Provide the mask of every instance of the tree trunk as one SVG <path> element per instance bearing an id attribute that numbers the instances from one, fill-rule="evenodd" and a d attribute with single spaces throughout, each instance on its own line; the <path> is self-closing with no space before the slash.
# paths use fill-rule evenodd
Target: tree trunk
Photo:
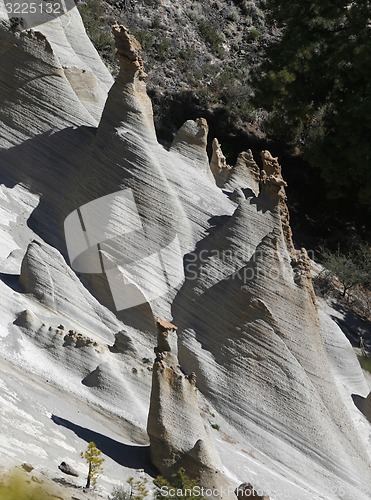
<path id="1" fill-rule="evenodd" d="M 88 489 L 90 488 L 91 478 L 91 464 L 89 461 L 89 469 L 87 478 L 86 487 Z"/>

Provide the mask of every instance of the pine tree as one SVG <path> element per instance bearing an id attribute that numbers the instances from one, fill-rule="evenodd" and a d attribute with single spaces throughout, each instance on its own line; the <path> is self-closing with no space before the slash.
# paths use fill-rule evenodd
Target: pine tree
<path id="1" fill-rule="evenodd" d="M 86 488 L 90 488 L 91 484 L 94 488 L 98 480 L 99 475 L 103 472 L 103 467 L 102 465 L 104 461 L 104 457 L 101 457 L 102 453 L 96 446 L 94 442 L 90 442 L 87 447 L 86 451 L 80 453 L 80 456 L 85 459 L 89 467 L 86 485 Z"/>
<path id="2" fill-rule="evenodd" d="M 269 23 L 276 29 L 277 37 L 267 50 L 259 75 L 255 81 L 256 93 L 255 104 L 271 112 L 266 131 L 282 141 L 289 143 L 313 165 L 319 167 L 328 186 L 330 197 L 346 197 L 367 206 L 371 211 L 371 145 L 369 139 L 371 135 L 371 0 L 335 0 L 329 3 L 322 0 L 266 0 Z"/>
<path id="3" fill-rule="evenodd" d="M 129 495 L 130 500 L 143 500 L 149 493 L 149 491 L 146 485 L 147 485 L 147 478 L 136 480 L 132 477 L 130 477 L 127 481 L 127 482 L 130 486 L 130 497 Z"/>

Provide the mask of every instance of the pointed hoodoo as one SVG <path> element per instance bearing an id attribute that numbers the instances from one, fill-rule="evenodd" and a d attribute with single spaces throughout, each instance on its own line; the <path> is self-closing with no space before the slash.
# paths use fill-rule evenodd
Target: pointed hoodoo
<path id="1" fill-rule="evenodd" d="M 115 82 L 109 92 L 105 108 L 98 129 L 98 134 L 102 142 L 112 139 L 112 130 L 122 131 L 123 129 L 131 131 L 147 142 L 157 142 L 154 125 L 152 104 L 147 92 L 145 80 L 147 75 L 144 70 L 143 60 L 141 56 L 141 46 L 137 39 L 130 32 L 127 28 L 121 25 L 115 24 L 112 29 L 114 36 L 120 70 Z"/>
<path id="2" fill-rule="evenodd" d="M 210 169 L 215 179 L 217 186 L 233 192 L 237 188 L 246 189 L 250 189 L 256 197 L 259 193 L 260 170 L 255 161 L 251 150 L 239 153 L 236 163 L 233 167 L 227 164 L 227 160 L 222 151 L 221 145 L 215 137 L 212 144 L 212 157 L 210 163 Z"/>
<path id="3" fill-rule="evenodd" d="M 236 188 L 249 189 L 258 197 L 259 192 L 260 170 L 255 161 L 251 149 L 239 154 L 235 165 L 231 171 L 228 181 L 225 188 L 232 191 Z"/>
<path id="4" fill-rule="evenodd" d="M 46 246 L 43 246 L 40 242 L 33 240 L 28 246 L 24 257 L 22 261 L 19 281 L 22 288 L 25 292 L 31 294 L 44 305 L 53 310 L 56 310 L 55 295 L 55 287 L 54 274 L 51 270 L 51 266 L 52 256 L 48 254 Z M 54 249 L 52 253 L 57 253 Z"/>
<path id="5" fill-rule="evenodd" d="M 227 164 L 226 159 L 222 151 L 221 146 L 217 138 L 214 138 L 212 144 L 212 157 L 210 163 L 210 168 L 214 176 L 216 183 L 218 187 L 223 187 L 227 181 L 229 177 L 232 167 Z"/>
<path id="6" fill-rule="evenodd" d="M 127 28 L 121 25 L 115 24 L 112 28 L 114 36 L 118 59 L 120 66 L 120 76 L 132 81 L 136 79 L 140 80 L 144 80 L 147 76 L 144 70 L 143 60 L 141 56 L 141 52 L 142 48 L 139 42 L 130 32 Z"/>
<path id="7" fill-rule="evenodd" d="M 195 168 L 200 169 L 211 177 L 208 155 L 206 150 L 207 146 L 207 140 L 209 128 L 206 119 L 202 118 L 199 118 L 195 120 L 189 120 L 184 123 L 177 133 L 173 141 L 170 151 L 181 155 L 186 162 L 194 164 Z"/>
<path id="8" fill-rule="evenodd" d="M 261 156 L 263 167 L 261 174 L 261 198 L 263 198 L 266 204 L 273 208 L 277 206 L 279 207 L 283 230 L 288 250 L 291 256 L 296 254 L 292 238 L 292 233 L 290 225 L 290 218 L 288 208 L 286 202 L 287 198 L 285 188 L 287 185 L 282 176 L 282 170 L 277 158 L 272 156 L 269 151 L 262 151 Z"/>
<path id="9" fill-rule="evenodd" d="M 263 199 L 265 204 L 269 205 L 273 208 L 278 207 L 282 225 L 282 229 L 286 243 L 287 249 L 291 258 L 291 264 L 294 271 L 294 279 L 297 284 L 307 289 L 313 303 L 316 302 L 311 275 L 311 262 L 305 249 L 296 250 L 293 241 L 292 232 L 290 224 L 290 216 L 288 207 L 286 202 L 287 198 L 285 188 L 287 185 L 282 176 L 282 169 L 276 157 L 273 157 L 269 151 L 263 151 L 261 154 L 263 165 L 260 182 L 261 188 L 260 198 Z"/>
<path id="10" fill-rule="evenodd" d="M 208 488 L 228 488 L 228 482 L 221 470 L 222 466 L 208 431 L 201 416 L 198 404 L 198 392 L 196 388 L 196 375 L 192 373 L 186 377 L 180 369 L 177 354 L 177 345 L 176 326 L 172 324 L 161 320 L 157 320 L 158 339 L 155 350 L 156 358 L 153 369 L 151 399 L 148 419 L 147 430 L 150 440 L 150 449 L 152 462 L 165 477 L 169 477 L 183 467 L 188 476 L 199 479 L 201 485 Z M 220 498 L 228 498 L 222 494 Z M 235 498 L 233 492 L 230 497 Z"/>

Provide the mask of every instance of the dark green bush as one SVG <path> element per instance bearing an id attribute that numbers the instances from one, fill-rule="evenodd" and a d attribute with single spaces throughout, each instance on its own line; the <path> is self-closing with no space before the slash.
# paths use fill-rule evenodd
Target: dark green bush
<path id="1" fill-rule="evenodd" d="M 173 475 L 171 481 L 169 481 L 162 476 L 158 476 L 153 483 L 157 486 L 156 496 L 157 500 L 162 500 L 165 498 L 169 499 L 188 500 L 198 500 L 201 498 L 205 498 L 201 494 L 201 489 L 199 485 L 199 481 L 188 477 L 186 473 L 185 469 L 181 468 L 178 473 Z"/>
<path id="2" fill-rule="evenodd" d="M 112 63 L 115 59 L 115 48 L 113 36 L 102 21 L 104 14 L 104 10 L 101 3 L 97 0 L 88 0 L 83 3 L 78 3 L 78 8 L 84 24 L 87 34 L 96 48 L 102 55 L 104 57 Z"/>
<path id="3" fill-rule="evenodd" d="M 220 32 L 213 24 L 209 22 L 205 19 L 201 19 L 198 23 L 198 28 L 200 33 L 206 42 L 210 47 L 213 53 L 219 57 L 223 57 L 224 53 L 224 50 L 222 46 L 224 39 L 223 35 Z"/>

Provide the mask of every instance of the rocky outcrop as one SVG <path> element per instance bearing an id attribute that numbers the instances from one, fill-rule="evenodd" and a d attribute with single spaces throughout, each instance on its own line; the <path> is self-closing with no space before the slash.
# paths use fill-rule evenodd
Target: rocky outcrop
<path id="1" fill-rule="evenodd" d="M 285 238 L 287 249 L 291 258 L 291 263 L 294 273 L 294 281 L 307 289 L 312 302 L 315 304 L 316 301 L 312 283 L 311 272 L 311 265 L 310 260 L 305 249 L 296 250 L 294 245 L 291 227 L 289 210 L 286 202 L 287 198 L 285 188 L 287 185 L 282 176 L 282 169 L 277 158 L 273 157 L 269 151 L 263 151 L 261 155 L 263 166 L 260 177 L 261 192 L 259 196 L 267 206 L 277 207 L 280 215 L 283 234 Z"/>
<path id="2" fill-rule="evenodd" d="M 225 219 L 216 230 L 199 242 L 195 255 L 189 257 L 193 263 L 192 276 L 183 286 L 174 303 L 172 313 L 179 327 L 180 335 L 179 358 L 184 369 L 198 373 L 198 386 L 203 394 L 207 394 L 215 408 L 242 430 L 249 421 L 249 439 L 261 450 L 270 449 L 270 457 L 275 455 L 273 442 L 286 432 L 284 422 L 290 421 L 290 445 L 291 465 L 296 468 L 294 455 L 304 453 L 306 460 L 316 460 L 313 445 L 326 454 L 326 462 L 335 462 L 344 470 L 353 446 L 365 457 L 365 448 L 355 433 L 351 439 L 343 435 L 341 446 L 339 440 L 339 424 L 341 420 L 351 426 L 351 419 L 345 410 L 340 417 L 336 408 L 340 406 L 341 395 L 336 389 L 333 377 L 326 369 L 327 359 L 310 277 L 310 262 L 305 251 L 296 251 L 293 244 L 286 203 L 285 186 L 278 160 L 265 151 L 263 157 L 264 169 L 261 173 L 261 189 L 258 196 L 238 190 L 239 204 L 231 218 Z M 268 389 L 273 379 L 269 372 L 273 362 L 275 391 Z M 316 438 L 304 430 L 316 427 Z M 269 422 L 281 422 L 271 430 Z M 310 402 L 304 407 L 297 399 Z M 292 412 L 296 412 L 295 422 L 291 420 Z"/>
<path id="3" fill-rule="evenodd" d="M 156 300 L 168 295 L 182 282 L 184 276 L 182 259 L 183 247 L 187 245 L 189 224 L 174 190 L 167 179 L 162 165 L 156 155 L 157 143 L 153 123 L 152 104 L 146 92 L 145 75 L 140 54 L 140 45 L 125 27 L 116 25 L 113 29 L 118 50 L 120 72 L 108 95 L 107 102 L 94 140 L 87 151 L 78 174 L 79 178 L 72 196 L 72 206 L 79 207 L 66 218 L 65 227 L 72 268 L 87 274 L 90 288 L 102 303 L 114 311 L 125 311 L 151 302 L 151 307 L 156 310 Z M 119 316 L 126 321 L 128 316 Z M 148 280 L 148 272 L 153 277 Z"/>
<path id="4" fill-rule="evenodd" d="M 122 353 L 126 354 L 130 352 L 133 353 L 137 353 L 137 348 L 136 350 L 135 344 L 132 338 L 125 331 L 121 331 L 115 334 L 115 340 L 114 344 L 111 349 L 112 352 Z"/>
<path id="5" fill-rule="evenodd" d="M 237 188 L 244 189 L 249 189 L 253 192 L 255 196 L 258 196 L 260 188 L 260 170 L 255 161 L 251 150 L 239 153 L 235 166 L 230 170 L 230 175 L 224 189 L 233 190 Z"/>
<path id="6" fill-rule="evenodd" d="M 79 475 L 78 473 L 72 466 L 65 462 L 61 462 L 61 463 L 58 467 L 59 470 L 65 474 L 68 475 L 75 477 L 79 477 Z"/>
<path id="7" fill-rule="evenodd" d="M 216 183 L 218 187 L 223 187 L 225 184 L 230 174 L 231 166 L 227 165 L 226 158 L 223 153 L 219 141 L 214 137 L 212 144 L 212 155 L 210 163 L 210 168 L 214 176 Z"/>
<path id="8" fill-rule="evenodd" d="M 225 157 L 222 151 L 221 146 L 216 138 L 214 138 L 212 144 L 212 155 L 210 163 L 210 168 L 218 187 L 222 188 L 228 191 L 233 191 L 236 189 L 250 189 L 257 197 L 259 193 L 261 177 L 260 170 L 255 161 L 251 149 L 245 152 L 241 152 L 238 156 L 236 163 L 233 167 L 228 165 Z"/>
<path id="9" fill-rule="evenodd" d="M 282 169 L 278 161 L 278 158 L 273 157 L 269 151 L 262 151 L 261 156 L 263 167 L 261 174 L 260 182 L 261 184 L 261 197 L 268 206 L 279 207 L 283 230 L 285 237 L 287 246 L 290 254 L 295 254 L 295 250 L 292 238 L 292 233 L 290 225 L 289 211 L 286 202 L 287 198 L 285 188 L 287 185 L 282 176 Z"/>
<path id="10" fill-rule="evenodd" d="M 188 475 L 193 478 L 197 478 L 202 486 L 215 489 L 228 486 L 228 482 L 221 471 L 222 465 L 215 449 L 210 435 L 200 414 L 198 403 L 198 392 L 196 386 L 196 376 L 193 372 L 187 376 L 180 370 L 177 354 L 177 338 L 176 333 L 177 327 L 170 323 L 157 319 L 158 338 L 155 350 L 156 357 L 153 368 L 151 399 L 148 419 L 147 430 L 150 440 L 151 459 L 153 463 L 165 477 L 170 477 L 183 467 Z M 223 498 L 229 497 L 224 493 Z"/>
<path id="11" fill-rule="evenodd" d="M 27 463 L 23 463 L 21 466 L 24 471 L 28 473 L 32 472 L 34 469 L 34 468 L 31 464 Z"/>
<path id="12" fill-rule="evenodd" d="M 186 161 L 193 165 L 195 169 L 200 169 L 211 178 L 208 155 L 206 151 L 208 131 L 209 129 L 207 122 L 204 118 L 199 118 L 194 121 L 190 120 L 186 121 L 179 130 L 173 141 L 170 151 L 179 155 Z"/>
<path id="13" fill-rule="evenodd" d="M 143 61 L 140 54 L 141 50 L 141 45 L 125 26 L 115 24 L 112 29 L 115 41 L 120 70 L 115 82 L 109 92 L 107 101 L 104 110 L 98 131 L 98 136 L 103 143 L 106 139 L 111 142 L 113 129 L 123 127 L 138 135 L 147 142 L 153 143 L 157 143 L 153 120 L 153 113 L 151 101 L 147 94 L 145 79 L 147 75 L 144 70 Z"/>
<path id="14" fill-rule="evenodd" d="M 28 246 L 21 264 L 19 283 L 23 291 L 31 296 L 41 304 L 56 313 L 70 317 L 80 318 L 87 326 L 91 325 L 93 330 L 96 330 L 96 324 L 93 328 L 94 321 L 98 318 L 101 324 L 100 332 L 107 340 L 112 338 L 112 327 L 117 331 L 119 328 L 117 320 L 90 295 L 67 264 L 60 253 L 52 247 L 40 241 L 34 240 Z"/>

